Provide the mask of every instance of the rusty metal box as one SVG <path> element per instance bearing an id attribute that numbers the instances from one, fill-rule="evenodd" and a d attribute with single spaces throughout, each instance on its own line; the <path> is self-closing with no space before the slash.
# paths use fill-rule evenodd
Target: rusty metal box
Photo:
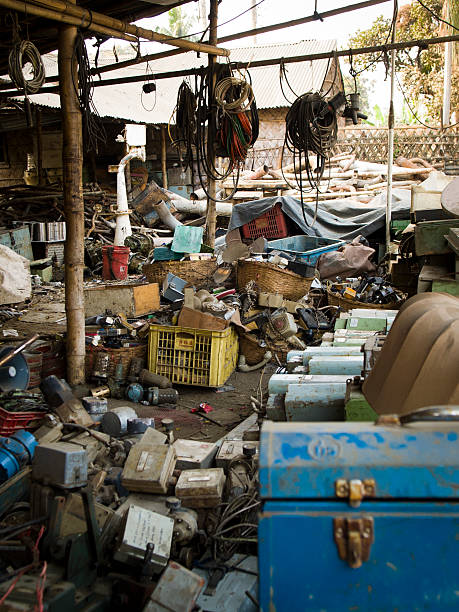
<path id="1" fill-rule="evenodd" d="M 176 495 L 182 502 L 184 506 L 192 508 L 202 508 L 215 507 L 221 503 L 223 490 L 225 482 L 225 475 L 222 468 L 209 468 L 211 469 L 189 470 L 183 470 L 177 482 L 175 490 Z"/>
<path id="2" fill-rule="evenodd" d="M 214 443 L 205 442 L 194 440 L 179 439 L 175 441 L 173 446 L 177 456 L 176 469 L 184 470 L 189 469 L 199 469 L 211 467 L 214 458 L 217 451 L 217 445 Z"/>
<path id="3" fill-rule="evenodd" d="M 131 448 L 122 473 L 121 480 L 123 486 L 130 491 L 136 491 L 148 493 L 166 493 L 168 487 L 169 479 L 175 467 L 176 457 L 174 447 L 164 444 L 151 444 L 147 445 L 139 442 Z"/>
<path id="4" fill-rule="evenodd" d="M 243 454 L 243 446 L 246 444 L 255 445 L 257 455 L 259 451 L 259 442 L 253 441 L 248 442 L 244 440 L 224 440 L 221 445 L 216 457 L 216 466 L 223 468 L 227 470 L 230 463 L 236 456 Z"/>

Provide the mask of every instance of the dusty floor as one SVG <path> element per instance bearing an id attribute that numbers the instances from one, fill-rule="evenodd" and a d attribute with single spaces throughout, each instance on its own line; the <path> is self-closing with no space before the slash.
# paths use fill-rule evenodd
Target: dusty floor
<path id="1" fill-rule="evenodd" d="M 235 387 L 227 391 L 220 391 L 203 387 L 175 386 L 179 393 L 179 399 L 176 408 L 147 406 L 133 403 L 123 399 L 109 399 L 109 407 L 129 406 L 135 409 L 139 417 L 154 417 L 157 428 L 162 418 L 168 417 L 174 419 L 176 437 L 200 439 L 210 441 L 218 440 L 253 412 L 250 403 L 250 396 L 260 397 L 261 390 L 267 396 L 266 390 L 268 381 L 275 368 L 272 364 L 264 369 L 251 372 L 234 372 L 225 385 Z M 46 286 L 36 290 L 30 304 L 17 306 L 17 310 L 26 311 L 18 318 L 11 318 L 0 323 L 0 341 L 3 345 L 30 337 L 36 333 L 52 335 L 66 333 L 64 302 L 64 290 L 60 287 Z M 214 409 L 204 417 L 190 411 L 199 407 L 203 401 Z M 82 397 L 90 394 L 90 387 L 85 385 L 75 390 L 77 396 Z M 19 333 L 17 337 L 4 336 L 3 330 L 15 330 Z"/>
<path id="2" fill-rule="evenodd" d="M 190 387 L 182 385 L 175 386 L 180 395 L 176 408 L 157 406 L 145 406 L 122 399 L 109 399 L 109 407 L 128 406 L 134 409 L 139 417 L 155 417 L 155 427 L 160 428 L 161 418 L 173 418 L 176 437 L 208 441 L 215 441 L 224 436 L 227 432 L 235 427 L 253 412 L 250 403 L 250 395 L 257 397 L 262 370 L 252 372 L 234 372 L 225 385 L 234 385 L 234 390 L 222 392 L 204 387 Z M 190 412 L 193 408 L 197 408 L 202 401 L 208 404 L 214 409 L 204 419 L 202 415 Z M 267 384 L 275 366 L 269 366 L 264 370 L 261 387 L 266 398 Z M 81 387 L 76 392 L 81 397 L 89 391 L 89 387 Z"/>

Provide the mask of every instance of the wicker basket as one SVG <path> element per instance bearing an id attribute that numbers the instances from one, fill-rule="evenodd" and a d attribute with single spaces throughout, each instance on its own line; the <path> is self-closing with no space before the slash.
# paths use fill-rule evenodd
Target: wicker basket
<path id="1" fill-rule="evenodd" d="M 208 285 L 212 277 L 218 266 L 215 258 L 210 260 L 190 261 L 158 261 L 151 264 L 147 264 L 143 267 L 143 271 L 146 276 L 148 281 L 152 283 L 158 283 L 161 287 L 169 272 L 185 280 L 188 284 L 196 286 L 198 289 Z"/>
<path id="2" fill-rule="evenodd" d="M 148 344 L 142 344 L 136 346 L 116 349 L 101 347 L 95 347 L 91 345 L 86 347 L 85 364 L 85 370 L 86 378 L 89 379 L 93 371 L 96 358 L 98 353 L 103 352 L 108 353 L 110 357 L 108 372 L 109 376 L 113 376 L 117 365 L 121 362 L 124 367 L 124 378 L 128 376 L 132 358 L 143 358 L 145 361 L 145 368 L 147 361 L 147 354 Z"/>
<path id="3" fill-rule="evenodd" d="M 402 305 L 404 300 L 398 302 L 383 304 L 374 304 L 362 302 L 346 298 L 335 292 L 328 290 L 327 289 L 328 305 L 339 306 L 343 311 L 348 311 L 354 308 L 384 310 L 398 310 Z"/>
<path id="4" fill-rule="evenodd" d="M 269 350 L 273 355 L 273 360 L 275 355 L 282 364 L 286 362 L 288 351 L 292 349 L 285 342 L 279 341 L 273 344 L 263 347 L 260 346 L 256 337 L 250 334 L 243 332 L 239 333 L 239 349 L 241 354 L 245 357 L 247 365 L 251 366 L 256 364 L 263 360 L 265 353 Z"/>
<path id="5" fill-rule="evenodd" d="M 237 286 L 239 290 L 244 289 L 248 282 L 253 280 L 259 289 L 263 291 L 282 294 L 286 299 L 293 300 L 299 299 L 309 292 L 313 278 L 305 278 L 286 269 L 282 269 L 275 265 L 267 262 L 247 261 L 239 261 L 237 268 Z"/>

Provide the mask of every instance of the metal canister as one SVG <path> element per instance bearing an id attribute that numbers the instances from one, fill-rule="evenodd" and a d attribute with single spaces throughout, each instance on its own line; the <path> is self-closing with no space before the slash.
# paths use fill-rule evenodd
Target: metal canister
<path id="1" fill-rule="evenodd" d="M 133 419 L 137 418 L 137 414 L 132 408 L 125 406 L 121 407 L 115 408 L 105 413 L 102 418 L 101 425 L 103 432 L 114 437 L 119 436 L 127 432 L 127 423 L 128 419 Z"/>
<path id="2" fill-rule="evenodd" d="M 130 434 L 141 434 L 145 432 L 147 428 L 151 427 L 153 428 L 155 427 L 155 423 L 153 418 L 136 418 L 134 419 L 128 419 L 127 424 L 127 432 Z"/>

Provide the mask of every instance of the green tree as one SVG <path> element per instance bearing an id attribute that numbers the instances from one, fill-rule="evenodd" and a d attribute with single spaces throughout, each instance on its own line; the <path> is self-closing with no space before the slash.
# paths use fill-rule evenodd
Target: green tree
<path id="1" fill-rule="evenodd" d="M 439 124 L 442 106 L 444 49 L 442 45 L 432 45 L 426 48 L 409 48 L 396 51 L 396 64 L 397 79 L 410 106 L 416 111 L 422 104 L 427 110 L 427 116 L 432 124 Z M 444 0 L 422 0 L 431 11 L 427 10 L 416 1 L 401 7 L 397 15 L 396 40 L 401 42 L 416 39 L 430 38 L 443 34 L 445 26 L 436 16 L 445 15 Z M 350 39 L 349 43 L 351 47 L 371 46 L 384 44 L 389 39 L 391 20 L 380 15 L 368 30 L 358 30 Z M 388 70 L 389 60 L 389 53 L 374 53 L 355 57 L 352 62 L 353 68 L 358 71 L 374 70 L 378 63 L 383 63 Z M 456 63 L 453 69 L 451 109 L 459 108 L 459 69 Z M 450 13 L 452 19 L 457 19 L 457 8 L 454 8 L 457 0 L 450 0 L 453 9 Z"/>
<path id="2" fill-rule="evenodd" d="M 188 15 L 183 11 L 181 6 L 177 6 L 168 11 L 168 27 L 164 28 L 157 27 L 155 31 L 178 38 L 187 36 L 192 32 L 197 29 L 195 18 Z M 191 40 L 196 40 L 196 37 L 190 37 Z"/>

